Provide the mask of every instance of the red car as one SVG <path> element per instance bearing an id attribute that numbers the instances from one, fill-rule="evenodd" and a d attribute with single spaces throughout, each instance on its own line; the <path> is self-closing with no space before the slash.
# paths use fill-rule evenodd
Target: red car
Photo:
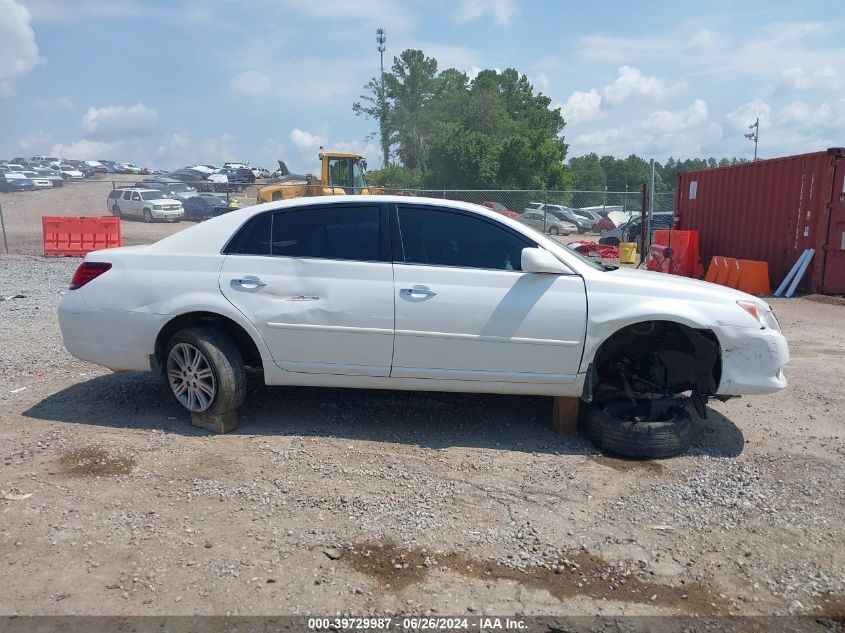
<path id="1" fill-rule="evenodd" d="M 508 217 L 514 218 L 519 217 L 519 214 L 508 209 L 503 205 L 499 203 L 494 201 L 487 200 L 482 202 L 482 205 L 492 210 Z"/>
<path id="2" fill-rule="evenodd" d="M 612 230 L 616 228 L 616 226 L 608 217 L 604 217 L 597 222 L 593 230 L 599 234 L 606 230 Z"/>

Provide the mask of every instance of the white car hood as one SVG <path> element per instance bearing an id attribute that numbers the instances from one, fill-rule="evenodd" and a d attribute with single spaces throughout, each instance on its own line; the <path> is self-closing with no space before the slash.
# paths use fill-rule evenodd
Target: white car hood
<path id="1" fill-rule="evenodd" d="M 754 296 L 725 286 L 677 275 L 638 269 L 620 268 L 613 271 L 600 272 L 599 275 L 607 275 L 609 279 L 632 286 L 641 288 L 642 294 L 673 299 L 680 299 L 709 300 L 727 303 L 733 303 L 739 300 L 753 301 L 766 305 L 764 301 Z"/>

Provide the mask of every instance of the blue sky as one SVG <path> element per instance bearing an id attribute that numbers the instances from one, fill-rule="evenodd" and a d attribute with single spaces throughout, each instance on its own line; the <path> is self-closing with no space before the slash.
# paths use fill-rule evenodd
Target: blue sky
<path id="1" fill-rule="evenodd" d="M 760 155 L 768 157 L 845 145 L 845 18 L 840 0 L 668 2 L 565 2 L 561 0 L 429 0 L 288 1 L 283 0 L 0 0 L 0 158 L 54 152 L 69 158 L 123 160 L 167 169 L 192 163 L 243 160 L 270 167 L 281 157 L 295 170 L 314 170 L 318 146 L 364 152 L 373 166 L 381 162 L 375 143 L 367 138 L 375 126 L 350 110 L 362 87 L 378 70 L 375 27 L 387 28 L 386 66 L 405 48 L 419 48 L 438 60 L 440 68 L 455 67 L 472 74 L 483 68 L 516 68 L 563 110 L 571 157 L 592 151 L 624 157 L 633 152 L 647 158 L 752 155 L 753 145 L 742 136 L 756 117 L 760 117 Z"/>

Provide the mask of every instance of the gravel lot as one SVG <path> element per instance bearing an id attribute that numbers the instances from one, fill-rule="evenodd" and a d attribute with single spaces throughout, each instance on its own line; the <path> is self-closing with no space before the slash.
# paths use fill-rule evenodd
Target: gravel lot
<path id="1" fill-rule="evenodd" d="M 693 448 L 686 456 L 659 462 L 623 461 L 599 454 L 583 436 L 559 436 L 550 429 L 551 401 L 544 398 L 316 389 L 251 387 L 238 433 L 214 437 L 194 428 L 157 379 L 143 373 L 114 374 L 70 357 L 62 347 L 54 310 L 79 260 L 0 256 L 0 298 L 23 294 L 0 302 L 0 552 L 0 614 L 372 614 L 376 613 L 497 614 L 814 614 L 820 631 L 845 612 L 845 389 L 845 307 L 800 299 L 772 301 L 792 348 L 788 390 L 772 397 L 751 397 L 714 404 L 706 420 L 694 419 Z"/>

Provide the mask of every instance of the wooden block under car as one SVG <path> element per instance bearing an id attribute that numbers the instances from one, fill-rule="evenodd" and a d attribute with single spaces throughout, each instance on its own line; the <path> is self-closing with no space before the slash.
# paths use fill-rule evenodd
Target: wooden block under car
<path id="1" fill-rule="evenodd" d="M 196 413 L 191 413 L 191 421 L 192 425 L 218 434 L 226 434 L 238 428 L 239 424 L 239 417 L 236 411 L 232 411 L 224 414 L 214 415 L 208 415 Z"/>
<path id="2" fill-rule="evenodd" d="M 556 432 L 563 434 L 569 434 L 576 433 L 578 429 L 578 420 L 580 399 L 573 397 L 553 397 L 553 427 Z"/>

